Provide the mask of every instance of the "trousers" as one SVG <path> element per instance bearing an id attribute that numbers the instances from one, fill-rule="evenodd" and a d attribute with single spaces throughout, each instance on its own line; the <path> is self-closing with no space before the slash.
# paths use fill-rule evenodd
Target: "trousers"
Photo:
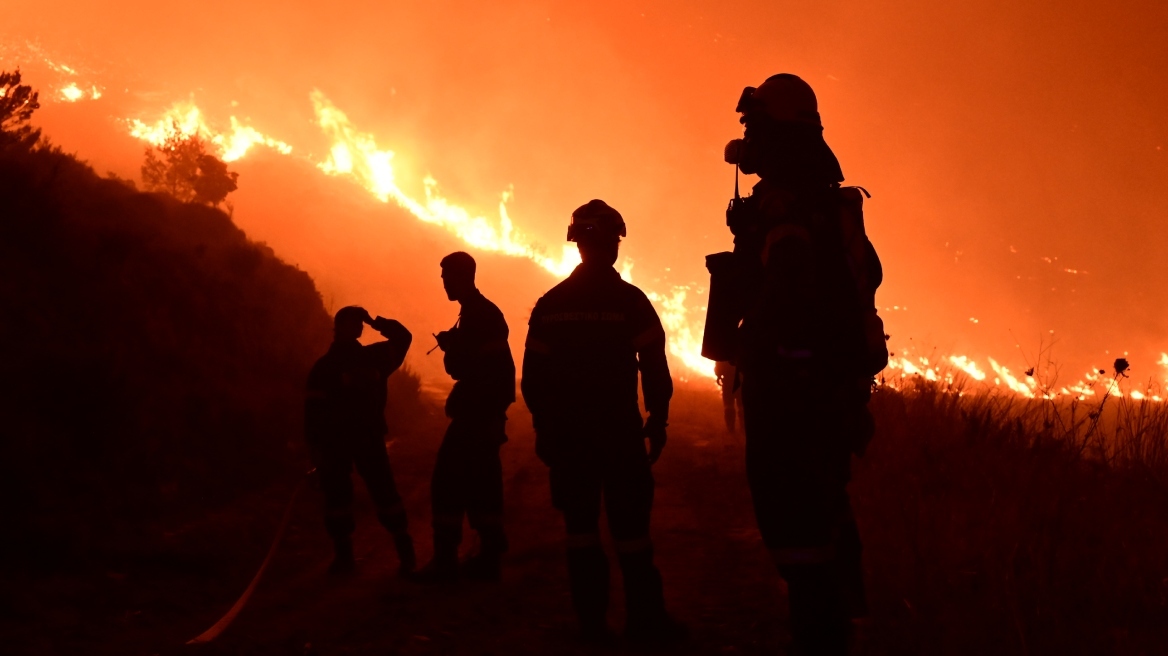
<path id="1" fill-rule="evenodd" d="M 392 473 L 383 436 L 369 433 L 340 439 L 325 446 L 318 455 L 317 467 L 325 506 L 325 527 L 331 537 L 338 541 L 347 541 L 356 527 L 352 509 L 353 497 L 352 471 L 355 467 L 362 478 L 377 510 L 379 521 L 392 533 L 404 533 L 407 527 L 406 513 Z"/>
<path id="2" fill-rule="evenodd" d="M 442 551 L 444 556 L 456 555 L 461 538 L 463 518 L 466 517 L 471 527 L 479 533 L 482 548 L 485 552 L 499 554 L 507 550 L 507 542 L 503 526 L 503 483 L 500 447 L 505 441 L 505 418 L 454 418 L 449 425 L 438 453 L 431 481 L 431 501 L 436 550 Z"/>
<path id="3" fill-rule="evenodd" d="M 851 619 L 867 615 L 862 568 L 862 543 L 852 512 L 847 486 L 850 479 L 850 459 L 858 437 L 853 434 L 868 425 L 865 405 L 846 395 L 835 395 L 827 388 L 790 381 L 773 383 L 748 376 L 742 382 L 746 441 L 746 469 L 756 517 L 762 539 L 788 585 L 792 637 L 807 653 L 843 654 Z"/>
<path id="4" fill-rule="evenodd" d="M 629 625 L 654 623 L 665 615 L 661 575 L 653 563 L 653 546 L 649 536 L 650 518 L 654 494 L 654 482 L 640 431 L 620 431 L 597 435 L 574 435 L 562 441 L 569 444 L 570 456 L 557 459 L 549 469 L 552 503 L 563 514 L 567 535 L 567 558 L 573 605 L 583 625 L 603 624 L 609 601 L 609 562 L 601 547 L 599 533 L 600 512 L 603 505 L 623 576 Z"/>

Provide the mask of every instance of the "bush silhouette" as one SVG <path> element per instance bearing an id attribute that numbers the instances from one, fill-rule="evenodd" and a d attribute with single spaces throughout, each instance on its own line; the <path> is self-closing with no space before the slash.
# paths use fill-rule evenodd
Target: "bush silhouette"
<path id="1" fill-rule="evenodd" d="M 237 189 L 238 174 L 227 170 L 227 164 L 206 151 L 206 144 L 199 136 L 183 134 L 175 122 L 167 138 L 161 145 L 146 148 L 144 162 L 141 168 L 141 176 L 145 190 L 165 192 L 182 202 L 193 202 L 217 207 L 229 193 Z"/>

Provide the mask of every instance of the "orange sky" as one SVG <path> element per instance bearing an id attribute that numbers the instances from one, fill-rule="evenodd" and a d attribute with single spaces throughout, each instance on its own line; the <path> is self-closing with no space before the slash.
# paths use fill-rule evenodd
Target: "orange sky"
<path id="1" fill-rule="evenodd" d="M 320 161 L 328 146 L 313 123 L 309 91 L 318 87 L 360 127 L 393 151 L 400 181 L 417 193 L 424 174 L 434 175 L 448 198 L 484 213 L 492 213 L 501 191 L 514 187 L 510 212 L 517 225 L 558 250 L 570 209 L 593 197 L 604 198 L 626 214 L 636 282 L 647 286 L 705 282 L 702 255 L 730 247 L 722 216 L 734 170 L 719 161 L 722 145 L 741 132 L 732 108 L 742 87 L 781 71 L 798 73 L 817 89 L 828 138 L 850 183 L 869 188 L 868 229 L 888 272 L 878 303 L 909 308 L 885 313 L 894 348 L 990 355 L 1020 371 L 1024 359 L 1053 328 L 1068 378 L 1130 350 L 1137 377 L 1163 377 L 1154 360 L 1168 345 L 1162 262 L 1168 146 L 1168 8 L 1162 3 L 960 3 L 594 2 L 258 3 L 243 7 L 216 0 L 188 5 L 118 2 L 49 2 L 7 8 L 1 31 L 4 65 L 29 41 L 107 88 L 100 101 L 47 104 L 38 117 L 54 141 L 104 169 L 135 176 L 142 152 L 114 118 L 154 119 L 172 103 L 190 97 L 221 122 L 231 113 Z M 237 222 L 317 277 L 327 300 L 386 304 L 410 315 L 421 335 L 449 326 L 456 311 L 441 298 L 435 258 L 458 242 L 368 198 L 342 180 L 323 179 L 303 163 L 257 152 L 233 166 L 242 173 L 235 199 Z M 525 262 L 486 257 L 483 289 L 499 297 L 519 333 L 528 307 L 552 279 Z M 29 82 L 46 89 L 53 72 L 25 63 Z"/>

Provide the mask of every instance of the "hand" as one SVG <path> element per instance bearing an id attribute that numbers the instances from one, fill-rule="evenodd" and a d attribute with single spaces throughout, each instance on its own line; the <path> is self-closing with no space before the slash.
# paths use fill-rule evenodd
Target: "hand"
<path id="1" fill-rule="evenodd" d="M 358 307 L 362 315 L 361 318 L 364 323 L 373 326 L 374 320 L 373 318 L 366 309 L 362 307 Z"/>
<path id="2" fill-rule="evenodd" d="M 452 331 L 446 330 L 448 331 L 442 331 L 435 335 L 438 345 L 444 352 L 448 350 L 452 344 L 453 340 Z"/>
<path id="3" fill-rule="evenodd" d="M 393 334 L 400 334 L 405 328 L 399 321 L 378 316 L 376 319 L 369 320 L 368 324 L 380 333 L 388 338 Z"/>
<path id="4" fill-rule="evenodd" d="M 643 429 L 643 437 L 649 440 L 649 445 L 648 460 L 650 465 L 655 464 L 659 458 L 666 443 L 667 439 L 666 429 L 667 425 L 665 421 L 650 415 Z"/>

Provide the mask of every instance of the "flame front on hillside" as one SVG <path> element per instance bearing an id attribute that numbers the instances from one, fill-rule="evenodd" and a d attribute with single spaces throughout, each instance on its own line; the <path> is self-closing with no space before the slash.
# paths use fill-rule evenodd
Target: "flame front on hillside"
<path id="1" fill-rule="evenodd" d="M 406 192 L 399 183 L 393 166 L 394 152 L 380 147 L 373 135 L 355 129 L 347 115 L 318 90 L 310 95 L 317 123 L 330 144 L 327 158 L 312 163 L 326 175 L 349 177 L 382 202 L 392 202 L 423 222 L 441 227 L 474 249 L 527 259 L 557 278 L 565 278 L 581 260 L 574 246 L 565 243 L 558 250 L 546 248 L 515 227 L 506 207 L 512 192 L 501 193 L 497 220 L 476 214 L 440 195 L 438 181 L 427 175 L 421 182 L 423 198 L 419 199 Z M 922 356 L 915 359 L 903 355 L 892 358 L 883 378 L 886 384 L 896 385 L 897 381 L 917 376 L 954 385 L 959 378 L 991 388 L 1004 390 L 1026 398 L 1052 398 L 1064 396 L 1082 399 L 1100 394 L 1125 395 L 1118 385 L 1099 385 L 1107 382 L 1097 368 L 1073 385 L 1043 385 L 1031 375 L 1018 376 L 992 358 L 987 358 L 988 368 L 966 355 L 953 355 L 934 359 L 946 363 L 943 367 Z M 157 145 L 176 132 L 200 136 L 217 147 L 224 161 L 236 161 L 257 145 L 267 146 L 285 155 L 292 154 L 292 147 L 230 117 L 230 129 L 224 133 L 211 127 L 198 107 L 190 102 L 177 104 L 152 125 L 135 119 L 129 122 L 131 135 Z M 714 379 L 713 363 L 699 355 L 705 307 L 693 307 L 693 296 L 703 291 L 695 286 L 676 286 L 664 291 L 644 290 L 657 309 L 668 335 L 670 354 L 692 372 L 705 379 Z M 1150 385 L 1143 391 L 1134 389 L 1126 393 L 1131 399 L 1161 401 Z M 626 258 L 621 267 L 621 276 L 632 282 L 632 262 Z M 1157 362 L 1168 371 L 1168 352 Z"/>

